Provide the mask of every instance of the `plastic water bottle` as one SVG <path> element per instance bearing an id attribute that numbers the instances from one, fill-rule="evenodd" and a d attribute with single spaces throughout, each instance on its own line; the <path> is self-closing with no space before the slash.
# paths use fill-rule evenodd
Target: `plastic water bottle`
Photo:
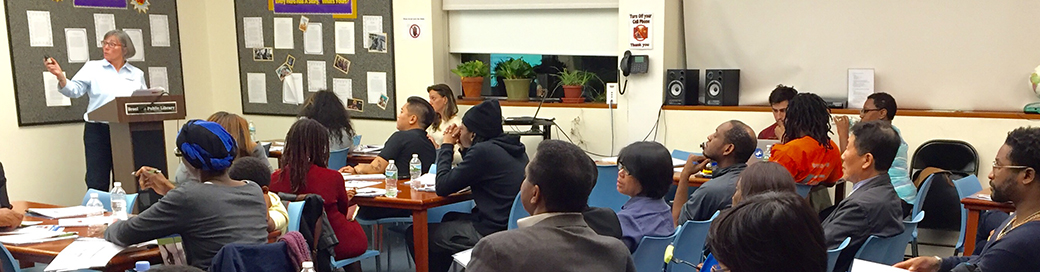
<path id="1" fill-rule="evenodd" d="M 90 208 L 91 212 L 87 214 L 87 218 L 90 223 L 88 227 L 87 236 L 94 237 L 98 237 L 101 233 L 104 224 L 96 224 L 100 222 L 100 218 L 104 216 L 104 206 L 98 198 L 98 193 L 91 193 L 91 199 L 87 202 L 86 207 Z"/>
<path id="2" fill-rule="evenodd" d="M 256 130 L 253 122 L 249 120 L 248 124 L 248 128 L 250 135 L 250 139 L 254 140 L 252 141 L 257 141 L 256 134 Z"/>
<path id="3" fill-rule="evenodd" d="M 414 180 L 418 178 L 422 175 L 422 165 L 421 161 L 418 157 L 418 154 L 412 154 L 411 160 L 409 162 L 409 169 L 410 179 Z"/>
<path id="4" fill-rule="evenodd" d="M 150 269 L 150 263 L 147 261 L 138 261 L 135 263 L 135 267 L 134 271 L 138 272 L 142 272 L 146 271 Z"/>
<path id="5" fill-rule="evenodd" d="M 127 208 L 126 195 L 125 191 L 121 187 L 121 182 L 114 182 L 114 186 L 110 193 L 112 210 L 114 216 L 115 216 L 120 220 L 127 220 Z"/>
<path id="6" fill-rule="evenodd" d="M 385 171 L 385 177 L 386 175 L 385 184 L 386 190 L 385 197 L 397 197 L 397 192 L 398 170 L 395 164 L 395 160 L 389 160 L 389 164 Z"/>
<path id="7" fill-rule="evenodd" d="M 313 267 L 313 263 L 310 261 L 304 261 L 302 264 L 302 270 L 301 268 L 300 272 L 315 272 L 314 268 Z"/>

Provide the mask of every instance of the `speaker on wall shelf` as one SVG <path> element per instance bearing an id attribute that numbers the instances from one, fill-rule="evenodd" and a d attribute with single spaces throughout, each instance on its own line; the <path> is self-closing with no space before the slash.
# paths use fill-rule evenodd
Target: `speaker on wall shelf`
<path id="1" fill-rule="evenodd" d="M 705 104 L 715 106 L 737 106 L 739 101 L 739 91 L 740 73 L 739 69 L 712 69 L 706 70 L 705 79 Z"/>
<path id="2" fill-rule="evenodd" d="M 664 99 L 666 105 L 696 105 L 698 96 L 699 84 L 699 70 L 693 69 L 667 69 L 665 80 Z"/>

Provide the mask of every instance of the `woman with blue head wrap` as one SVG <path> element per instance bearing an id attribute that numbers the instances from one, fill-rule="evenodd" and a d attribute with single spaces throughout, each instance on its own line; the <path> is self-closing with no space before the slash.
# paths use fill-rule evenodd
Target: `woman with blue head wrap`
<path id="1" fill-rule="evenodd" d="M 164 197 L 157 203 L 129 220 L 116 222 L 108 227 L 105 233 L 105 239 L 118 245 L 125 246 L 175 234 L 182 236 L 187 260 L 190 265 L 202 268 L 208 268 L 213 257 L 220 248 L 229 243 L 265 243 L 267 235 L 267 208 L 262 190 L 256 183 L 231 179 L 227 173 L 237 151 L 236 140 L 221 126 L 214 122 L 191 120 L 181 128 L 176 140 L 177 152 L 190 172 L 200 177 L 200 183 L 188 182 L 175 188 L 162 174 L 146 166 L 137 171 L 141 189 L 153 189 Z"/>

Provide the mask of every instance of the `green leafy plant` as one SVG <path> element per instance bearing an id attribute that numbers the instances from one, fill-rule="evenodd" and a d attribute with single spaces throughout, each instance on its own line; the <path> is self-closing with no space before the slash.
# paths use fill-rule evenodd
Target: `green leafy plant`
<path id="1" fill-rule="evenodd" d="M 589 72 L 581 70 L 574 70 L 572 71 L 565 68 L 563 70 L 553 76 L 557 77 L 560 80 L 559 85 L 564 86 L 585 86 L 589 82 L 594 79 L 601 82 L 603 81 L 594 73 Z"/>
<path id="2" fill-rule="evenodd" d="M 483 62 L 479 60 L 474 60 L 468 62 L 460 63 L 456 68 L 451 70 L 451 72 L 461 77 L 487 77 L 489 74 L 489 66 Z"/>
<path id="3" fill-rule="evenodd" d="M 533 67 L 528 63 L 522 59 L 509 58 L 496 64 L 495 71 L 497 76 L 506 79 L 522 79 L 533 78 L 535 75 Z"/>

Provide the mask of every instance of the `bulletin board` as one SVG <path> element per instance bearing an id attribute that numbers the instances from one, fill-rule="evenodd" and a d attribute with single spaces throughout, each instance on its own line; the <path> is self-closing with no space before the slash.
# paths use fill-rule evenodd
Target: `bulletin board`
<path id="1" fill-rule="evenodd" d="M 180 50 L 176 0 L 94 0 L 28 1 L 20 0 L 15 1 L 5 1 L 8 27 L 8 33 L 19 126 L 82 122 L 89 100 L 87 95 L 77 98 L 67 98 L 58 92 L 56 77 L 48 73 L 44 65 L 44 55 L 54 58 L 65 72 L 67 78 L 71 79 L 87 60 L 103 60 L 101 41 L 108 30 L 121 29 L 128 33 L 136 49 L 136 57 L 128 59 L 128 63 L 144 72 L 145 80 L 149 87 L 163 86 L 170 94 L 183 95 L 182 64 Z"/>
<path id="2" fill-rule="evenodd" d="M 305 1 L 283 0 L 235 0 L 237 35 L 243 113 L 250 114 L 296 116 L 305 100 L 318 90 L 331 90 L 341 99 L 353 118 L 394 120 L 396 111 L 394 69 L 392 0 L 345 0 Z"/>

